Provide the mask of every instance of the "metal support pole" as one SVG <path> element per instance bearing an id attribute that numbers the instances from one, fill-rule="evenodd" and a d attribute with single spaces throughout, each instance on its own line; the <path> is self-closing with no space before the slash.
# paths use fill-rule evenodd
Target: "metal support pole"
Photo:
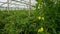
<path id="1" fill-rule="evenodd" d="M 7 10 L 9 13 L 9 0 L 7 0 Z"/>
<path id="2" fill-rule="evenodd" d="M 30 17 L 31 5 L 31 0 L 29 0 L 29 17 Z"/>

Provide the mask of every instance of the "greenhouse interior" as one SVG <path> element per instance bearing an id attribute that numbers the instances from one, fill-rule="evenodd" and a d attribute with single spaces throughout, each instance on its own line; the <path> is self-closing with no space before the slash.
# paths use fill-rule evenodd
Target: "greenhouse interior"
<path id="1" fill-rule="evenodd" d="M 60 0 L 0 0 L 0 34 L 60 34 Z"/>

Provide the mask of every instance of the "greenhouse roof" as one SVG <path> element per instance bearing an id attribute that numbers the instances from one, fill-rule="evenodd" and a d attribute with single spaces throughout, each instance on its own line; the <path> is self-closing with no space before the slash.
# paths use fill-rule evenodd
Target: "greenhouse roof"
<path id="1" fill-rule="evenodd" d="M 9 0 L 9 7 L 14 7 L 19 8 L 17 7 L 22 8 L 26 8 L 30 6 L 28 6 L 29 4 L 29 0 L 16 0 L 18 1 L 14 0 L 16 1 L 12 0 Z M 0 0 L 0 8 L 3 7 L 8 7 L 8 5 L 6 4 L 8 4 L 7 1 L 8 0 Z M 35 5 L 37 3 L 35 2 L 37 1 L 33 0 L 31 1 L 31 5 Z"/>

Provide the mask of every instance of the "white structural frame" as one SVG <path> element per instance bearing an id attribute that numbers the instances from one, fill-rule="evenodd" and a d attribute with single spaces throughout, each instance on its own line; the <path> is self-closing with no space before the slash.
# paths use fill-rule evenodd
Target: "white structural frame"
<path id="1" fill-rule="evenodd" d="M 15 1 L 15 2 L 23 3 L 23 4 L 26 4 L 29 9 L 29 12 L 28 13 L 30 18 L 30 11 L 31 11 L 31 7 L 33 6 L 31 5 L 31 0 L 29 0 L 29 2 L 28 3 L 25 3 L 26 1 L 25 2 L 21 2 L 21 1 Z M 3 6 L 4 4 L 7 4 L 7 7 L 6 7 L 9 13 L 9 8 L 11 8 L 9 7 L 9 4 L 13 5 L 13 4 L 15 4 L 15 5 L 19 5 L 19 4 L 11 3 L 11 2 L 9 2 L 10 0 L 7 0 L 7 2 L 0 2 L 0 3 L 4 3 L 0 5 L 0 7 Z M 12 0 L 11 0 L 12 1 Z"/>

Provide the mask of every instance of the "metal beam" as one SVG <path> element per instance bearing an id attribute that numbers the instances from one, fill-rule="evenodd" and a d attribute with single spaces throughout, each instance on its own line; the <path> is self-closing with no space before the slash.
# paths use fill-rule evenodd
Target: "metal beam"
<path id="1" fill-rule="evenodd" d="M 31 0 L 29 0 L 29 16 L 30 18 L 31 7 Z"/>

